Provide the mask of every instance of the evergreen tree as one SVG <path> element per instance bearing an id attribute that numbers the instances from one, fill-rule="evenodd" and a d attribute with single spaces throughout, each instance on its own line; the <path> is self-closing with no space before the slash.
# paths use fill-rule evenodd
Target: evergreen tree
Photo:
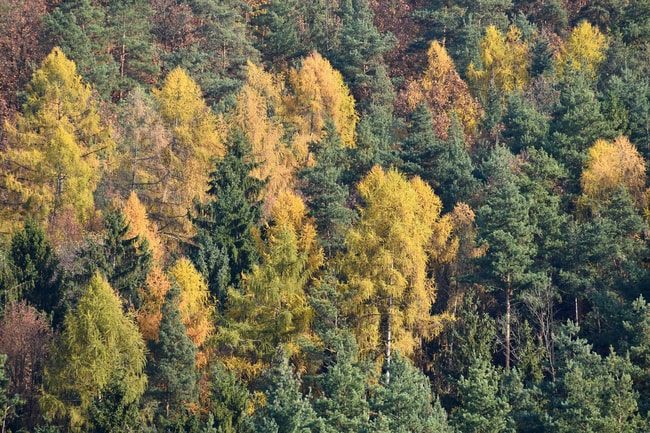
<path id="1" fill-rule="evenodd" d="M 319 422 L 309 402 L 302 394 L 300 390 L 300 380 L 293 372 L 286 356 L 282 355 L 264 375 L 266 385 L 264 391 L 266 399 L 264 406 L 259 409 L 251 419 L 251 430 L 260 433 L 310 433 Z"/>
<path id="2" fill-rule="evenodd" d="M 180 291 L 177 286 L 172 286 L 167 295 L 162 311 L 159 338 L 154 350 L 155 361 L 152 374 L 151 383 L 155 394 L 159 396 L 162 403 L 162 417 L 168 421 L 173 421 L 182 415 L 188 404 L 198 401 L 198 374 L 196 368 L 196 347 L 187 335 L 186 328 L 182 321 L 179 306 Z"/>
<path id="3" fill-rule="evenodd" d="M 391 432 L 418 433 L 434 432 L 449 433 L 453 431 L 447 422 L 447 414 L 440 404 L 439 400 L 433 396 L 428 378 L 411 364 L 408 359 L 396 354 L 385 368 L 389 373 L 390 382 L 382 380 L 372 392 L 370 408 L 372 413 L 376 414 L 375 425 L 380 426 Z"/>
<path id="4" fill-rule="evenodd" d="M 325 136 L 319 144 L 312 145 L 311 149 L 316 161 L 315 165 L 303 169 L 299 174 L 302 181 L 301 189 L 305 196 L 310 209 L 310 214 L 314 217 L 322 245 L 329 257 L 333 257 L 336 253 L 342 249 L 345 233 L 353 221 L 355 214 L 353 210 L 348 207 L 349 195 L 349 188 L 342 182 L 346 166 L 344 149 L 339 136 L 333 124 L 329 121 L 325 129 Z"/>
<path id="5" fill-rule="evenodd" d="M 509 421 L 510 406 L 506 398 L 501 395 L 499 387 L 499 373 L 486 359 L 475 359 L 468 369 L 467 376 L 461 377 L 458 386 L 461 403 L 452 414 L 452 423 L 458 431 L 465 433 L 504 433 L 508 431 Z"/>
<path id="6" fill-rule="evenodd" d="M 18 395 L 11 396 L 9 393 L 9 379 L 6 374 L 5 369 L 5 364 L 7 356 L 3 354 L 0 354 L 0 425 L 4 431 L 6 427 L 11 421 L 16 414 L 16 410 L 22 403 Z"/>
<path id="7" fill-rule="evenodd" d="M 133 237 L 128 236 L 129 232 L 129 224 L 121 210 L 110 210 L 104 218 L 105 230 L 103 239 L 99 242 L 93 242 L 78 254 L 82 257 L 83 267 L 79 276 L 83 278 L 88 278 L 98 271 L 105 275 L 109 283 L 124 299 L 127 305 L 139 308 L 141 303 L 139 290 L 144 286 L 148 273 L 151 267 L 152 253 L 146 239 L 142 240 L 137 235 Z"/>
<path id="8" fill-rule="evenodd" d="M 514 93 L 508 99 L 508 105 L 503 120 L 504 127 L 503 138 L 514 153 L 518 153 L 522 150 L 531 147 L 542 148 L 548 139 L 549 125 L 548 119 L 529 101 L 520 93 Z"/>
<path id="9" fill-rule="evenodd" d="M 9 257 L 12 267 L 13 278 L 23 294 L 24 299 L 39 310 L 52 314 L 55 310 L 62 298 L 62 277 L 57 257 L 42 228 L 38 226 L 36 222 L 30 220 L 25 223 L 23 230 L 16 232 L 12 238 Z"/>
<path id="10" fill-rule="evenodd" d="M 261 207 L 259 196 L 263 182 L 251 176 L 250 172 L 256 166 L 250 159 L 250 147 L 243 133 L 236 131 L 230 136 L 227 155 L 215 164 L 215 168 L 210 177 L 208 194 L 212 200 L 204 204 L 197 204 L 192 221 L 196 229 L 196 234 L 189 248 L 189 255 L 199 271 L 206 277 L 210 291 L 218 303 L 218 308 L 224 308 L 227 300 L 227 291 L 230 286 L 238 287 L 242 273 L 247 273 L 258 260 L 258 254 L 252 230 L 260 223 Z"/>
<path id="11" fill-rule="evenodd" d="M 526 284 L 530 277 L 532 258 L 535 253 L 533 238 L 534 228 L 530 220 L 530 201 L 520 192 L 518 176 L 513 172 L 515 161 L 513 155 L 503 147 L 496 147 L 484 165 L 483 171 L 488 180 L 483 201 L 477 212 L 479 242 L 487 244 L 487 253 L 480 259 L 482 267 L 491 286 L 505 295 L 505 361 L 506 369 L 510 369 L 511 355 L 511 303 L 514 292 Z"/>
<path id="12" fill-rule="evenodd" d="M 305 7 L 298 0 L 271 0 L 264 5 L 256 18 L 255 23 L 258 30 L 259 49 L 265 62 L 273 69 L 279 69 L 287 66 L 297 59 L 305 55 L 309 50 L 309 45 L 303 40 L 299 25 L 302 18 L 301 9 Z"/>
<path id="13" fill-rule="evenodd" d="M 209 410 L 212 417 L 212 425 L 216 428 L 215 433 L 245 433 L 248 420 L 247 415 L 247 407 L 249 400 L 249 395 L 246 387 L 232 372 L 228 371 L 223 364 L 218 363 L 211 369 L 210 380 L 210 403 Z"/>

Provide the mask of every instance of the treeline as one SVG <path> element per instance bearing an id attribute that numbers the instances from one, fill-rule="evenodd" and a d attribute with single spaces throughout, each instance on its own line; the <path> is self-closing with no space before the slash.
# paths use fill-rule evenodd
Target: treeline
<path id="1" fill-rule="evenodd" d="M 1 432 L 402 433 L 475 433 L 537 432 L 642 433 L 650 430 L 650 337 L 649 188 L 646 170 L 650 155 L 650 4 L 645 0 L 391 0 L 248 0 L 4 0 L 0 6 L 0 402 Z"/>

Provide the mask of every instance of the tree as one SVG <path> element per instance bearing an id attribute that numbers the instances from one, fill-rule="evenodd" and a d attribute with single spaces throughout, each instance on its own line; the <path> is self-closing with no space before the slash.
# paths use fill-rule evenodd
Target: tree
<path id="1" fill-rule="evenodd" d="M 338 34 L 338 42 L 334 48 L 332 58 L 333 65 L 343 74 L 358 100 L 365 99 L 370 89 L 372 77 L 383 63 L 383 56 L 390 47 L 392 43 L 391 37 L 382 33 L 375 27 L 373 11 L 367 0 L 343 0 L 340 5 L 339 14 L 341 22 L 341 27 Z"/>
<path id="2" fill-rule="evenodd" d="M 421 102 L 425 102 L 431 111 L 434 129 L 438 137 L 446 139 L 451 123 L 452 114 L 458 116 L 468 137 L 475 134 L 479 121 L 483 114 L 480 106 L 470 93 L 467 85 L 458 74 L 453 61 L 446 49 L 439 41 L 434 41 L 430 44 L 427 54 L 427 67 L 419 79 L 409 81 L 406 86 L 406 91 L 403 97 L 408 108 L 413 111 Z"/>
<path id="3" fill-rule="evenodd" d="M 109 283 L 123 298 L 127 308 L 132 307 L 138 308 L 141 306 L 140 291 L 144 284 L 151 268 L 152 254 L 146 239 L 141 239 L 138 235 L 130 236 L 129 231 L 129 223 L 121 211 L 117 209 L 108 212 L 104 219 L 105 230 L 103 239 L 99 242 L 93 241 L 85 248 L 78 252 L 84 263 L 79 276 L 83 279 L 89 279 L 97 272 L 101 272 L 105 276 Z"/>
<path id="4" fill-rule="evenodd" d="M 10 396 L 8 390 L 8 379 L 6 376 L 5 369 L 6 355 L 0 354 L 0 416 L 2 431 L 4 432 L 8 421 L 10 421 L 15 415 L 17 407 L 22 403 L 18 396 Z"/>
<path id="5" fill-rule="evenodd" d="M 370 401 L 371 412 L 376 414 L 375 424 L 379 426 L 385 425 L 386 431 L 395 432 L 422 433 L 429 432 L 452 433 L 451 429 L 447 422 L 447 416 L 438 399 L 432 395 L 429 380 L 424 374 L 413 366 L 408 359 L 397 354 L 386 368 L 389 373 L 390 381 L 382 380 L 372 391 Z"/>
<path id="6" fill-rule="evenodd" d="M 19 396 L 23 403 L 18 411 L 21 426 L 31 428 L 35 425 L 39 417 L 38 402 L 44 366 L 49 354 L 50 346 L 53 337 L 47 316 L 26 303 L 22 301 L 6 305 L 3 316 L 0 320 L 0 353 L 7 355 L 3 370 L 6 370 L 8 382 L 7 390 L 12 394 Z"/>
<path id="7" fill-rule="evenodd" d="M 53 348 L 52 358 L 48 361 L 45 371 L 41 406 L 48 419 L 60 419 L 65 421 L 73 431 L 83 431 L 88 422 L 88 411 L 95 398 L 99 397 L 111 384 L 118 384 L 123 392 L 122 401 L 127 404 L 138 400 L 144 391 L 147 379 L 144 373 L 145 359 L 145 345 L 132 318 L 123 313 L 121 301 L 104 277 L 95 274 L 78 302 L 77 306 L 65 315 L 64 328 Z M 75 395 L 76 399 L 70 399 L 69 395 Z"/>
<path id="8" fill-rule="evenodd" d="M 202 275 L 198 272 L 187 258 L 180 258 L 169 270 L 170 279 L 175 283 L 179 290 L 179 307 L 182 321 L 186 330 L 188 336 L 197 348 L 201 349 L 214 330 L 213 324 L 214 318 L 214 308 L 211 302 L 210 295 L 207 285 Z"/>
<path id="9" fill-rule="evenodd" d="M 624 136 L 620 136 L 612 142 L 604 140 L 597 140 L 589 150 L 585 168 L 581 176 L 582 195 L 581 200 L 587 205 L 596 210 L 599 204 L 607 199 L 622 186 L 638 203 L 643 204 L 646 181 L 646 168 L 644 159 L 639 154 L 634 145 Z"/>
<path id="10" fill-rule="evenodd" d="M 629 360 L 621 357 L 612 352 L 605 359 L 592 351 L 590 346 L 585 340 L 575 337 L 578 330 L 575 325 L 567 324 L 560 332 L 556 340 L 556 353 L 558 369 L 558 377 L 549 390 L 550 402 L 549 412 L 552 431 L 560 433 L 575 431 L 575 426 L 579 425 L 586 430 L 597 432 L 635 432 L 642 431 L 636 400 L 636 394 L 633 390 L 631 376 L 632 366 Z"/>
<path id="11" fill-rule="evenodd" d="M 258 35 L 258 47 L 267 66 L 280 69 L 306 54 L 309 50 L 309 42 L 304 40 L 304 35 L 300 28 L 300 20 L 305 18 L 302 9 L 306 6 L 295 0 L 271 0 L 261 5 L 254 22 Z"/>
<path id="12" fill-rule="evenodd" d="M 605 52 L 607 48 L 607 38 L 598 29 L 586 21 L 583 21 L 574 28 L 564 44 L 556 60 L 556 67 L 560 75 L 572 71 L 580 71 L 592 79 L 597 75 L 598 68 L 605 58 Z"/>
<path id="13" fill-rule="evenodd" d="M 232 372 L 227 370 L 224 365 L 220 363 L 216 363 L 212 368 L 210 375 L 210 404 L 209 408 L 210 412 L 213 416 L 213 421 L 217 433 L 245 433 L 248 420 L 247 407 L 249 400 L 249 394 L 245 384 L 240 381 Z"/>
<path id="14" fill-rule="evenodd" d="M 180 308 L 181 292 L 175 284 L 168 292 L 163 307 L 160 327 L 159 338 L 154 350 L 155 361 L 151 381 L 156 393 L 159 393 L 163 403 L 164 417 L 172 419 L 182 413 L 185 406 L 198 400 L 198 374 L 196 368 L 196 362 L 197 348 L 187 334 Z"/>
<path id="15" fill-rule="evenodd" d="M 533 228 L 530 222 L 530 202 L 520 191 L 517 176 L 513 171 L 515 162 L 513 155 L 504 147 L 496 147 L 485 164 L 484 173 L 488 180 L 481 206 L 477 209 L 478 241 L 487 245 L 487 253 L 479 260 L 488 280 L 494 289 L 501 291 L 505 296 L 505 366 L 509 371 L 511 360 L 511 302 L 513 293 L 527 283 L 531 273 L 532 257 L 536 251 L 533 241 Z"/>
<path id="16" fill-rule="evenodd" d="M 444 261 L 446 257 L 453 254 L 453 248 L 447 244 L 451 228 L 449 219 L 440 215 L 442 207 L 440 200 L 422 180 L 416 177 L 409 181 L 396 170 L 384 171 L 376 166 L 359 184 L 357 188 L 364 205 L 360 210 L 360 219 L 350 230 L 346 237 L 346 252 L 340 260 L 341 273 L 344 277 L 340 289 L 344 300 L 343 311 L 356 334 L 362 354 L 372 353 L 381 347 L 389 365 L 393 347 L 410 356 L 422 340 L 431 336 L 437 332 L 438 318 L 431 316 L 431 306 L 435 298 L 435 284 L 427 275 L 427 266 L 434 260 Z"/>
<path id="17" fill-rule="evenodd" d="M 28 220 L 21 231 L 16 232 L 11 239 L 10 254 L 10 262 L 12 266 L 12 272 L 15 283 L 19 286 L 22 293 L 22 298 L 40 310 L 53 315 L 61 300 L 63 281 L 57 257 L 42 228 L 34 221 Z"/>
<path id="18" fill-rule="evenodd" d="M 171 70 L 181 66 L 194 77 L 205 92 L 207 101 L 212 107 L 236 93 L 245 77 L 245 68 L 247 60 L 256 61 L 258 54 L 252 43 L 245 16 L 250 15 L 250 10 L 246 2 L 239 0 L 185 0 L 169 5 L 161 1 L 163 14 L 169 14 L 171 19 L 161 24 L 157 32 L 168 52 L 163 57 L 165 70 Z M 180 35 L 184 40 L 178 40 Z"/>
<path id="19" fill-rule="evenodd" d="M 224 159 L 215 163 L 215 167 L 210 176 L 208 195 L 211 200 L 204 204 L 197 204 L 192 219 L 196 232 L 193 242 L 189 245 L 189 257 L 207 281 L 210 292 L 216 301 L 220 312 L 225 308 L 228 288 L 239 285 L 242 273 L 249 271 L 259 259 L 253 232 L 258 225 L 261 215 L 261 206 L 259 198 L 263 183 L 252 176 L 251 171 L 257 166 L 251 160 L 249 143 L 241 131 L 236 130 L 229 136 L 228 151 Z"/>
<path id="20" fill-rule="evenodd" d="M 516 153 L 524 149 L 532 147 L 543 148 L 548 138 L 550 123 L 548 117 L 543 114 L 530 100 L 520 93 L 514 93 L 509 96 L 506 110 L 503 119 L 504 128 L 503 137 L 506 142 L 512 151 Z"/>
<path id="21" fill-rule="evenodd" d="M 101 122 L 97 106 L 91 96 L 91 88 L 83 83 L 74 64 L 56 47 L 45 59 L 39 69 L 34 73 L 25 93 L 26 97 L 22 115 L 17 116 L 15 123 L 7 125 L 8 149 L 1 155 L 4 163 L 1 187 L 6 211 L 12 213 L 6 217 L 11 222 L 26 215 L 41 221 L 50 215 L 68 208 L 73 209 L 79 221 L 86 221 L 93 209 L 93 193 L 98 180 L 99 157 L 107 153 L 114 144 L 109 130 Z"/>
<path id="22" fill-rule="evenodd" d="M 432 126 L 431 113 L 425 104 L 421 103 L 411 114 L 408 135 L 402 145 L 403 171 L 408 174 L 416 175 L 427 181 L 440 196 L 443 201 L 446 210 L 450 210 L 457 201 L 464 201 L 468 199 L 477 184 L 473 174 L 473 165 L 465 144 L 464 134 L 460 120 L 452 113 L 451 125 L 444 141 L 436 136 Z"/>
<path id="23" fill-rule="evenodd" d="M 499 383 L 499 372 L 485 359 L 475 359 L 469 369 L 466 377 L 462 376 L 458 384 L 461 402 L 460 406 L 452 413 L 452 424 L 460 431 L 470 433 L 500 433 L 508 430 L 510 406 L 506 398 L 500 394 Z"/>
<path id="24" fill-rule="evenodd" d="M 278 77 L 249 62 L 247 66 L 247 72 L 246 81 L 237 96 L 233 119 L 238 128 L 245 134 L 251 146 L 251 152 L 254 165 L 251 171 L 251 175 L 266 183 L 263 193 L 266 213 L 282 191 L 292 186 L 294 174 L 297 164 L 297 160 L 304 160 L 308 150 L 289 147 L 285 137 L 286 133 L 281 115 L 285 109 L 282 97 L 282 88 Z"/>
<path id="25" fill-rule="evenodd" d="M 309 403 L 301 394 L 299 378 L 293 372 L 285 355 L 278 360 L 274 361 L 273 367 L 264 374 L 265 384 L 264 392 L 265 398 L 265 404 L 256 412 L 251 421 L 251 427 L 253 431 L 261 433 L 290 433 L 295 432 L 306 433 L 310 432 L 313 425 L 317 422 L 316 417 Z"/>
<path id="26" fill-rule="evenodd" d="M 160 211 L 163 222 L 160 228 L 163 233 L 177 239 L 187 237 L 191 231 L 190 223 L 186 216 L 195 198 L 201 200 L 205 198 L 204 187 L 212 160 L 223 156 L 224 150 L 218 129 L 217 119 L 205 102 L 200 88 L 182 68 L 175 68 L 166 77 L 161 88 L 152 91 L 162 118 L 172 135 L 171 147 L 163 153 L 167 180 L 160 199 L 163 206 Z"/>
<path id="27" fill-rule="evenodd" d="M 487 101 L 489 90 L 492 86 L 504 98 L 509 94 L 515 91 L 521 91 L 528 81 L 528 72 L 530 61 L 527 44 L 521 40 L 521 31 L 515 26 L 511 26 L 505 36 L 493 25 L 488 27 L 480 46 L 480 67 L 471 62 L 468 70 L 468 76 L 480 95 L 482 101 Z"/>
<path id="28" fill-rule="evenodd" d="M 320 141 L 328 118 L 334 123 L 344 145 L 351 148 L 355 146 L 355 133 L 358 116 L 355 110 L 355 101 L 344 81 L 341 73 L 334 69 L 326 59 L 315 51 L 304 59 L 299 70 L 292 69 L 289 74 L 289 82 L 294 93 L 288 103 L 289 114 L 298 131 L 299 137 L 295 140 L 302 140 L 306 143 L 313 141 Z"/>
<path id="29" fill-rule="evenodd" d="M 248 351 L 252 349 L 258 358 L 269 359 L 279 347 L 287 346 L 289 353 L 299 337 L 307 337 L 313 313 L 308 301 L 306 286 L 323 261 L 322 251 L 317 242 L 315 226 L 306 214 L 306 207 L 300 198 L 294 193 L 287 191 L 280 196 L 271 212 L 270 222 L 264 233 L 264 242 L 260 247 L 261 259 L 259 265 L 254 265 L 249 273 L 245 277 L 242 293 L 231 292 L 228 316 L 237 323 L 235 331 Z"/>
<path id="30" fill-rule="evenodd" d="M 319 145 L 314 143 L 311 149 L 315 159 L 315 165 L 303 168 L 299 174 L 302 183 L 301 190 L 305 196 L 309 209 L 310 215 L 314 217 L 318 234 L 322 245 L 328 257 L 332 257 L 343 248 L 345 233 L 354 220 L 355 212 L 347 206 L 349 198 L 349 188 L 342 182 L 345 169 L 344 148 L 339 136 L 333 124 L 329 122 L 326 126 L 326 134 Z"/>

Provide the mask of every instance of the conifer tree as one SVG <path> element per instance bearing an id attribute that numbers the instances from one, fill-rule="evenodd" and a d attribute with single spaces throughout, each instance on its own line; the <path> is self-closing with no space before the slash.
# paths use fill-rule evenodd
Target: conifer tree
<path id="1" fill-rule="evenodd" d="M 520 191 L 517 176 L 513 171 L 515 162 L 513 155 L 504 147 L 496 147 L 485 164 L 484 173 L 488 181 L 483 202 L 477 212 L 479 242 L 487 244 L 487 252 L 480 260 L 488 281 L 492 287 L 505 295 L 505 366 L 509 371 L 511 360 L 511 336 L 512 298 L 515 291 L 527 283 L 530 276 L 532 260 L 535 250 L 533 239 L 533 228 L 530 221 L 530 202 Z"/>
<path id="2" fill-rule="evenodd" d="M 249 400 L 248 388 L 230 371 L 221 363 L 217 363 L 212 368 L 210 375 L 210 395 L 211 399 L 209 410 L 213 418 L 213 423 L 217 433 L 245 433 L 248 420 L 247 407 Z"/>
<path id="3" fill-rule="evenodd" d="M 61 300 L 62 294 L 62 276 L 55 253 L 42 228 L 30 220 L 25 223 L 23 230 L 16 232 L 12 238 L 10 249 L 10 259 L 12 266 L 12 273 L 16 284 L 19 285 L 24 299 L 39 310 L 52 314 Z"/>
<path id="4" fill-rule="evenodd" d="M 355 217 L 354 211 L 347 206 L 349 198 L 349 188 L 343 182 L 345 167 L 344 149 L 339 136 L 333 124 L 329 122 L 326 127 L 326 134 L 321 143 L 312 146 L 312 152 L 316 160 L 314 166 L 306 167 L 299 173 L 302 183 L 301 189 L 306 198 L 310 213 L 314 218 L 322 246 L 329 257 L 333 257 L 337 251 L 342 250 L 345 233 Z"/>
<path id="5" fill-rule="evenodd" d="M 461 377 L 458 385 L 461 404 L 452 414 L 452 424 L 460 431 L 470 433 L 502 433 L 508 431 L 510 407 L 506 397 L 501 395 L 499 387 L 499 372 L 485 359 L 475 359 L 469 369 L 466 377 Z"/>
<path id="6" fill-rule="evenodd" d="M 259 180 L 252 177 L 250 173 L 256 167 L 250 156 L 250 145 L 241 131 L 234 131 L 229 138 L 227 155 L 220 161 L 215 164 L 215 168 L 210 176 L 209 188 L 207 193 L 211 200 L 206 203 L 197 205 L 192 220 L 197 233 L 189 247 L 189 256 L 207 281 L 210 292 L 218 303 L 218 309 L 224 309 L 227 299 L 227 291 L 229 287 L 239 285 L 242 273 L 248 272 L 258 260 L 258 254 L 253 234 L 254 227 L 258 226 L 261 213 L 261 206 L 259 196 L 263 183 Z"/>
<path id="7" fill-rule="evenodd" d="M 186 328 L 183 322 L 179 306 L 180 300 L 180 291 L 177 286 L 172 286 L 167 295 L 162 311 L 159 338 L 154 350 L 155 360 L 151 380 L 151 384 L 155 394 L 159 394 L 163 405 L 162 410 L 165 418 L 173 419 L 183 413 L 188 404 L 198 401 L 198 376 L 195 361 L 197 351 L 196 347 L 187 334 Z"/>
<path id="8" fill-rule="evenodd" d="M 274 69 L 287 66 L 297 59 L 309 52 L 309 45 L 303 39 L 303 35 L 299 28 L 300 20 L 304 17 L 301 10 L 304 6 L 298 0 L 270 0 L 263 5 L 255 21 L 258 31 L 259 49 L 265 62 L 269 67 Z"/>
<path id="9" fill-rule="evenodd" d="M 125 405 L 137 401 L 144 392 L 147 378 L 144 373 L 145 359 L 145 345 L 132 318 L 123 313 L 121 301 L 104 277 L 95 274 L 73 310 L 68 311 L 65 317 L 63 330 L 56 343 L 44 374 L 44 392 L 40 403 L 47 418 L 62 420 L 74 431 L 85 431 L 88 421 L 88 412 L 95 399 L 99 397 L 114 384 L 121 390 L 121 400 Z M 69 395 L 75 395 L 76 399 L 70 399 Z"/>

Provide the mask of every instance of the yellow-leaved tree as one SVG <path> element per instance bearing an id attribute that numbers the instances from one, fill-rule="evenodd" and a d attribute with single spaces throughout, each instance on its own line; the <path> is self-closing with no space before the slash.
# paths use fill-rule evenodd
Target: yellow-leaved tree
<path id="1" fill-rule="evenodd" d="M 321 140 L 328 118 L 333 122 L 343 144 L 347 147 L 355 147 L 355 133 L 358 116 L 355 110 L 355 101 L 344 81 L 341 73 L 334 69 L 328 61 L 317 52 L 313 52 L 304 59 L 300 68 L 291 70 L 289 74 L 289 83 L 294 93 L 287 100 L 289 116 L 297 128 L 298 134 L 294 142 L 297 151 L 301 150 L 305 155 L 309 142 Z"/>
<path id="2" fill-rule="evenodd" d="M 297 163 L 292 147 L 285 142 L 285 129 L 282 122 L 284 103 L 282 99 L 282 85 L 279 79 L 259 66 L 249 62 L 247 66 L 247 79 L 238 95 L 234 115 L 234 122 L 245 134 L 252 147 L 252 154 L 257 166 L 251 173 L 254 177 L 267 181 L 263 192 L 265 204 L 264 208 L 268 212 L 273 203 L 281 192 L 291 187 L 293 180 L 293 173 Z"/>
<path id="3" fill-rule="evenodd" d="M 142 334 L 146 341 L 156 341 L 158 337 L 163 304 L 167 293 L 171 286 L 169 279 L 164 271 L 164 260 L 165 252 L 163 243 L 158 233 L 156 225 L 149 219 L 146 208 L 139 199 L 136 193 L 132 192 L 122 207 L 122 211 L 129 225 L 129 232 L 125 235 L 129 238 L 138 237 L 147 243 L 152 255 L 152 264 L 143 287 L 139 288 L 139 292 L 142 304 L 137 313 L 136 318 Z"/>
<path id="4" fill-rule="evenodd" d="M 598 139 L 589 150 L 586 165 L 581 176 L 582 195 L 579 201 L 594 210 L 607 201 L 616 190 L 622 187 L 642 206 L 645 200 L 646 168 L 644 159 L 627 137 L 620 136 L 613 141 Z"/>
<path id="5" fill-rule="evenodd" d="M 0 184 L 5 221 L 17 222 L 27 216 L 41 220 L 65 210 L 72 210 L 79 221 L 84 221 L 92 214 L 94 207 L 93 193 L 99 179 L 101 159 L 108 156 L 114 145 L 109 128 L 102 124 L 97 105 L 92 96 L 91 88 L 83 82 L 73 61 L 69 60 L 60 49 L 54 48 L 34 73 L 25 91 L 26 101 L 15 122 L 6 124 L 7 149 L 1 153 L 2 173 Z"/>
<path id="6" fill-rule="evenodd" d="M 207 360 L 203 345 L 214 332 L 214 320 L 215 308 L 210 297 L 206 281 L 187 258 L 180 258 L 168 271 L 171 281 L 176 284 L 180 290 L 180 299 L 179 306 L 182 321 L 186 328 L 188 336 L 199 350 L 197 357 L 198 366 L 204 365 Z"/>
<path id="7" fill-rule="evenodd" d="M 427 54 L 427 66 L 421 77 L 407 83 L 403 98 L 409 111 L 413 111 L 421 102 L 425 102 L 432 114 L 436 135 L 446 140 L 451 123 L 452 114 L 455 114 L 462 123 L 466 134 L 470 135 L 475 132 L 483 110 L 470 93 L 467 85 L 458 74 L 453 61 L 442 44 L 434 40 L 430 45 Z"/>
<path id="8" fill-rule="evenodd" d="M 582 71 L 592 78 L 595 78 L 598 68 L 605 58 L 605 52 L 608 45 L 606 36 L 602 34 L 598 28 L 593 26 L 587 21 L 583 21 L 572 29 L 571 33 L 561 48 L 556 59 L 556 68 L 559 76 L 570 70 Z"/>
<path id="9" fill-rule="evenodd" d="M 406 356 L 411 356 L 422 340 L 434 336 L 441 326 L 441 317 L 431 316 L 431 307 L 436 297 L 435 282 L 428 276 L 427 269 L 432 261 L 440 262 L 452 257 L 458 242 L 450 242 L 452 227 L 450 218 L 441 216 L 442 203 L 429 186 L 418 177 L 408 180 L 396 170 L 385 171 L 379 167 L 374 167 L 358 185 L 358 192 L 364 204 L 360 211 L 360 220 L 348 233 L 346 239 L 346 252 L 340 259 L 341 272 L 345 277 L 340 287 L 343 303 L 343 312 L 355 330 L 362 353 L 379 355 L 382 351 L 389 363 L 393 347 Z"/>
<path id="10" fill-rule="evenodd" d="M 283 346 L 293 354 L 298 351 L 297 341 L 300 337 L 309 338 L 313 312 L 307 297 L 306 288 L 315 271 L 323 264 L 323 252 L 317 241 L 317 235 L 314 223 L 307 215 L 307 209 L 301 198 L 291 191 L 284 191 L 279 195 L 270 212 L 270 220 L 264 232 L 264 238 L 260 244 L 261 262 L 252 269 L 251 273 L 245 276 L 243 293 L 231 291 L 228 316 L 231 326 L 223 330 L 222 339 L 231 342 L 234 348 L 231 366 L 248 375 L 260 370 L 259 360 L 269 362 L 279 346 Z"/>
<path id="11" fill-rule="evenodd" d="M 521 38 L 521 31 L 515 26 L 511 26 L 506 35 L 502 34 L 494 25 L 488 26 L 480 45 L 480 56 L 481 64 L 477 66 L 471 63 L 468 70 L 468 76 L 483 101 L 487 101 L 491 85 L 504 97 L 513 92 L 522 90 L 529 80 L 529 73 L 530 59 L 528 46 Z"/>
<path id="12" fill-rule="evenodd" d="M 152 90 L 158 109 L 166 125 L 171 130 L 172 140 L 163 157 L 163 162 L 167 170 L 166 181 L 160 197 L 161 232 L 172 237 L 186 237 L 191 231 L 191 224 L 186 216 L 194 198 L 204 198 L 212 158 L 223 156 L 225 152 L 221 139 L 218 119 L 206 104 L 200 88 L 182 68 L 175 68 L 166 77 L 161 88 Z"/>

